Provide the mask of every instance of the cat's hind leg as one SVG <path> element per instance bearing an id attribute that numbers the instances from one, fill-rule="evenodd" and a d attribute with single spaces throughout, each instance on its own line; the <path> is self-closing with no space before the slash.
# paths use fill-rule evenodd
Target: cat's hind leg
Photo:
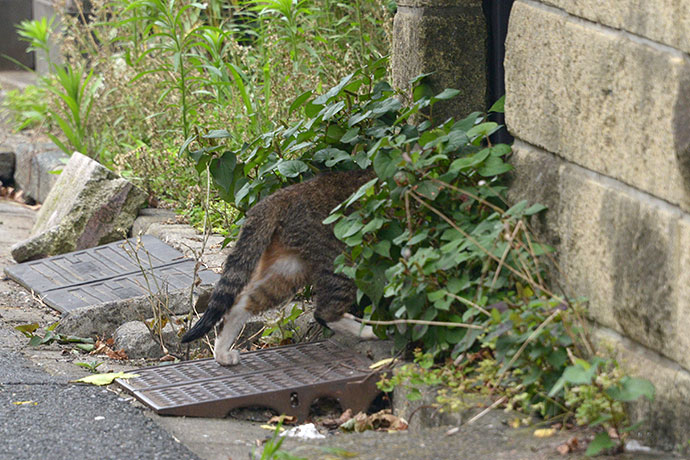
<path id="1" fill-rule="evenodd" d="M 245 322 L 251 316 L 281 305 L 294 296 L 296 292 L 306 284 L 306 273 L 304 264 L 297 254 L 289 251 L 273 243 L 263 256 L 249 283 L 238 296 L 238 300 L 223 318 L 223 327 L 216 339 L 214 350 L 214 356 L 217 362 L 222 365 L 237 365 L 240 360 L 240 353 L 232 348 Z"/>
<path id="2" fill-rule="evenodd" d="M 352 280 L 341 274 L 337 274 L 325 267 L 318 272 L 318 277 L 314 282 L 314 295 L 316 306 L 314 316 L 318 322 L 325 325 L 336 333 L 350 334 L 365 340 L 373 340 L 377 338 L 370 326 L 364 325 L 357 321 L 354 316 L 346 312 L 355 301 L 356 295 L 356 287 Z"/>

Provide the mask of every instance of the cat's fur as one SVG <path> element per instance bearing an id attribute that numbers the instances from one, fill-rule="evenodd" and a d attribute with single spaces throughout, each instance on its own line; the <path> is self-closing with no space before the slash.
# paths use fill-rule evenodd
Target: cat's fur
<path id="1" fill-rule="evenodd" d="M 334 260 L 345 247 L 333 234 L 332 227 L 321 224 L 332 209 L 345 200 L 364 183 L 374 177 L 370 170 L 353 171 L 325 173 L 307 181 L 284 188 L 263 199 L 248 212 L 237 241 L 226 260 L 223 273 L 213 290 L 208 307 L 203 316 L 182 338 L 183 343 L 200 338 L 222 319 L 223 325 L 215 343 L 215 360 L 223 365 L 234 365 L 240 361 L 239 352 L 230 349 L 245 322 L 251 315 L 279 306 L 290 299 L 301 288 L 311 283 L 315 307 L 314 318 L 337 332 L 359 333 L 363 338 L 374 338 L 370 328 L 362 328 L 346 313 L 355 301 L 356 291 L 353 281 L 341 274 L 334 273 Z"/>

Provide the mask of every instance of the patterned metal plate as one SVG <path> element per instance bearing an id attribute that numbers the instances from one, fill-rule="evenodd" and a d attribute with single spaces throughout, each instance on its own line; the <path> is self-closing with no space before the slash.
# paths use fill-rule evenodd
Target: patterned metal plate
<path id="1" fill-rule="evenodd" d="M 214 417 L 225 417 L 232 409 L 253 406 L 268 407 L 282 414 L 293 415 L 304 421 L 308 416 L 311 403 L 317 398 L 328 397 L 337 400 L 343 409 L 350 408 L 355 412 L 365 411 L 380 392 L 376 387 L 377 376 L 368 367 L 370 363 L 362 357 L 330 341 L 322 341 L 267 349 L 243 353 L 240 364 L 230 367 L 219 366 L 212 358 L 133 370 L 140 377 L 124 380 L 116 380 L 117 384 L 159 414 L 185 416 Z"/>
<path id="2" fill-rule="evenodd" d="M 154 237 L 146 235 L 141 238 L 141 245 L 137 248 L 136 239 L 130 239 L 131 246 L 121 241 L 71 253 L 23 263 L 5 268 L 5 273 L 20 284 L 40 296 L 46 304 L 63 313 L 74 309 L 106 302 L 126 299 L 141 296 L 151 291 L 156 292 L 163 286 L 167 285 L 168 291 L 191 286 L 195 262 L 189 259 L 185 259 L 181 253 Z M 208 270 L 202 270 L 199 274 L 203 284 L 213 284 L 220 276 Z"/>

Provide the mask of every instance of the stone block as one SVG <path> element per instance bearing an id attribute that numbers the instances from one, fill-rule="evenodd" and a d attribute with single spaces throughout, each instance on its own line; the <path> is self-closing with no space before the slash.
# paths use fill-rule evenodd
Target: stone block
<path id="1" fill-rule="evenodd" d="M 487 28 L 481 0 L 445 0 L 441 1 L 419 0 L 403 0 L 397 2 L 398 9 L 394 19 L 392 58 L 393 80 L 394 86 L 401 88 L 409 88 L 409 81 L 420 74 L 433 72 L 429 79 L 433 90 L 437 93 L 448 87 L 460 90 L 460 94 L 452 100 L 439 103 L 434 106 L 434 117 L 441 120 L 450 116 L 463 117 L 473 111 L 482 111 L 486 109 L 487 99 L 487 78 L 486 74 L 487 50 Z"/>
<path id="2" fill-rule="evenodd" d="M 224 237 L 214 234 L 209 236 L 202 255 L 203 240 L 204 236 L 188 225 L 182 224 L 171 224 L 159 222 L 149 224 L 146 234 L 154 236 L 183 253 L 186 257 L 195 258 L 201 253 L 201 260 L 208 268 L 217 272 L 221 272 L 225 260 L 231 247 L 222 248 Z"/>
<path id="3" fill-rule="evenodd" d="M 690 36 L 687 32 L 690 28 L 690 2 L 686 0 L 657 0 L 653 1 L 627 0 L 542 0 L 542 2 L 556 6 L 574 15 L 618 29 L 624 30 L 635 34 L 679 49 L 690 54 Z"/>
<path id="4" fill-rule="evenodd" d="M 644 398 L 630 405 L 632 421 L 643 421 L 642 425 L 631 433 L 635 439 L 640 439 L 645 443 L 668 450 L 684 449 L 687 453 L 690 428 L 690 372 L 673 362 L 606 328 L 594 328 L 592 335 L 593 341 L 598 350 L 608 355 L 613 355 L 625 371 L 635 376 L 649 379 L 656 387 L 656 396 L 654 402 L 650 403 Z"/>
<path id="5" fill-rule="evenodd" d="M 155 223 L 174 223 L 176 220 L 176 215 L 174 211 L 166 209 L 150 208 L 145 208 L 140 210 L 138 216 L 132 225 L 131 234 L 130 236 L 136 236 L 145 234 L 151 225 Z"/>
<path id="6" fill-rule="evenodd" d="M 678 208 L 611 179 L 559 159 L 549 153 L 517 141 L 514 149 L 516 170 L 511 192 L 514 198 L 534 197 L 533 201 L 552 193 L 555 197 L 547 214 L 545 235 L 557 235 L 556 245 L 563 284 L 567 286 L 570 295 L 587 297 L 591 317 L 598 323 L 612 329 L 690 369 L 690 340 L 687 333 L 690 326 L 690 217 Z M 542 182 L 543 189 L 531 178 L 545 171 L 544 165 L 550 165 L 545 173 L 551 179 Z"/>
<path id="7" fill-rule="evenodd" d="M 146 197 L 144 193 L 125 180 L 84 155 L 75 152 L 63 170 L 39 212 L 30 238 L 13 246 L 12 254 L 17 262 L 55 255 L 104 244 L 121 239 L 126 235 Z"/>
<path id="8" fill-rule="evenodd" d="M 60 150 L 51 150 L 37 154 L 32 158 L 31 165 L 31 174 L 27 191 L 26 191 L 29 196 L 40 203 L 44 203 L 51 189 L 58 179 L 61 171 L 69 157 Z"/>
<path id="9" fill-rule="evenodd" d="M 28 142 L 24 142 L 14 145 L 15 159 L 14 182 L 16 187 L 28 191 L 30 187 L 31 176 L 33 171 L 32 167 L 33 159 L 35 156 L 43 152 L 59 150 L 57 146 L 51 142 L 42 142 L 38 143 Z"/>
<path id="10" fill-rule="evenodd" d="M 578 19 L 558 9 L 525 0 L 516 0 L 512 10 L 506 48 L 506 121 L 510 132 L 517 137 L 589 169 L 617 179 L 639 189 L 690 210 L 690 109 L 690 59 L 683 53 Z"/>

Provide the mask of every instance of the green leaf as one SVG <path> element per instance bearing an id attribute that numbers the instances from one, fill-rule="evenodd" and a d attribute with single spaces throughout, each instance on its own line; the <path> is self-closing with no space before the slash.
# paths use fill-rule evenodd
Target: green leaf
<path id="1" fill-rule="evenodd" d="M 651 382 L 645 379 L 635 378 L 626 376 L 621 379 L 620 385 L 609 387 L 606 392 L 609 396 L 618 401 L 625 402 L 630 402 L 635 401 L 641 397 L 646 397 L 649 401 L 653 401 L 655 396 L 655 387 Z"/>
<path id="2" fill-rule="evenodd" d="M 526 216 L 530 216 L 538 213 L 549 208 L 546 208 L 548 207 L 541 204 L 533 204 L 533 205 L 526 209 L 523 214 Z"/>
<path id="3" fill-rule="evenodd" d="M 450 88 L 446 88 L 439 94 L 432 97 L 432 101 L 441 100 L 445 100 L 450 99 L 457 96 L 460 92 L 459 90 Z"/>
<path id="4" fill-rule="evenodd" d="M 353 127 L 348 130 L 345 133 L 341 138 L 340 141 L 344 143 L 350 143 L 358 139 L 359 136 L 358 136 L 360 129 L 359 127 Z"/>
<path id="5" fill-rule="evenodd" d="M 308 165 L 302 161 L 298 160 L 287 160 L 280 162 L 277 166 L 277 168 L 280 173 L 286 177 L 295 177 L 304 172 L 308 171 L 309 169 Z"/>
<path id="6" fill-rule="evenodd" d="M 375 252 L 383 257 L 390 258 L 390 249 L 391 245 L 390 241 L 386 240 L 383 240 L 379 242 L 372 246 L 372 248 Z"/>
<path id="7" fill-rule="evenodd" d="M 489 110 L 489 112 L 504 113 L 504 109 L 505 95 L 503 95 L 493 104 Z"/>
<path id="8" fill-rule="evenodd" d="M 232 134 L 226 130 L 222 129 L 216 129 L 211 131 L 201 136 L 204 138 L 212 139 L 219 138 L 231 138 Z"/>
<path id="9" fill-rule="evenodd" d="M 214 181 L 226 194 L 230 194 L 234 188 L 234 172 L 236 165 L 236 158 L 233 152 L 226 152 L 219 158 L 214 159 L 210 164 L 209 169 L 211 175 Z"/>
<path id="10" fill-rule="evenodd" d="M 305 92 L 300 95 L 294 100 L 290 106 L 288 111 L 288 115 L 291 115 L 293 111 L 302 106 L 313 93 L 314 92 L 310 90 Z"/>
<path id="11" fill-rule="evenodd" d="M 34 332 L 40 327 L 38 323 L 29 323 L 31 324 L 27 324 L 16 326 L 13 328 L 16 330 L 23 333 L 26 337 L 32 337 Z"/>
<path id="12" fill-rule="evenodd" d="M 513 169 L 511 165 L 505 162 L 499 157 L 490 156 L 478 170 L 479 174 L 484 177 L 488 177 L 497 176 L 509 171 Z"/>
<path id="13" fill-rule="evenodd" d="M 468 137 L 473 138 L 484 138 L 489 136 L 500 128 L 498 124 L 494 122 L 484 122 L 471 128 L 467 133 Z"/>
<path id="14" fill-rule="evenodd" d="M 441 187 L 438 183 L 431 181 L 424 181 L 417 185 L 416 189 L 417 193 L 428 199 L 433 201 L 438 195 L 440 191 Z"/>
<path id="15" fill-rule="evenodd" d="M 386 180 L 392 177 L 398 169 L 397 166 L 398 161 L 392 159 L 388 153 L 383 151 L 379 151 L 374 158 L 373 163 L 374 169 L 376 173 L 382 180 Z"/>
<path id="16" fill-rule="evenodd" d="M 615 447 L 614 443 L 607 432 L 602 432 L 597 434 L 586 450 L 585 455 L 590 456 L 594 456 L 602 452 L 603 450 Z"/>

